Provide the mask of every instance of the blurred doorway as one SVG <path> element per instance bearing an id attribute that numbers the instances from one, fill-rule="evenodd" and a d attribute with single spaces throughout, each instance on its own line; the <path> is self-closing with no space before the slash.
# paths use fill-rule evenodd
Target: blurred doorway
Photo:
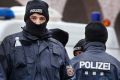
<path id="1" fill-rule="evenodd" d="M 92 11 L 100 11 L 102 14 L 101 10 L 98 0 L 91 0 L 93 1 L 89 0 L 67 0 L 63 13 L 63 16 L 62 20 L 68 22 L 83 23 L 88 23 L 90 20 L 90 18 L 89 18 Z"/>

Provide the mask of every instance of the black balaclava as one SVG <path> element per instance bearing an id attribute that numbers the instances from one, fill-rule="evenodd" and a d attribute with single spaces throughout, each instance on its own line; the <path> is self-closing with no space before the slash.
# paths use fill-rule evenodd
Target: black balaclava
<path id="1" fill-rule="evenodd" d="M 49 17 L 48 8 L 49 7 L 47 3 L 43 1 L 39 0 L 35 0 L 33 1 L 29 1 L 26 6 L 26 12 L 25 10 L 24 20 L 26 24 L 26 25 L 23 29 L 23 31 L 30 33 L 30 34 L 41 38 L 42 37 L 47 34 L 48 34 L 48 32 L 46 28 L 47 22 L 49 21 Z M 45 16 L 46 20 L 46 22 L 42 24 L 38 25 L 34 23 L 30 20 L 30 16 L 34 13 L 37 13 L 41 15 Z"/>
<path id="2" fill-rule="evenodd" d="M 105 44 L 108 38 L 108 32 L 106 28 L 102 23 L 98 22 L 92 22 L 88 24 L 85 28 L 85 36 L 86 42 L 101 42 Z"/>

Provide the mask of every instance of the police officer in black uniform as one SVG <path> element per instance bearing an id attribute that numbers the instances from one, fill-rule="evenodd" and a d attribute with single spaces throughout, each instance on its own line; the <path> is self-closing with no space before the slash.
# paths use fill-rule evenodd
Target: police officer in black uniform
<path id="1" fill-rule="evenodd" d="M 73 79 L 74 80 L 120 80 L 120 62 L 110 55 L 105 52 L 106 48 L 105 44 L 108 38 L 108 33 L 106 28 L 102 23 L 98 22 L 94 22 L 90 23 L 86 26 L 85 31 L 85 35 L 86 43 L 84 49 L 85 47 L 85 52 L 82 54 L 76 57 L 76 59 L 74 59 L 74 61 L 73 65 L 75 69 L 75 75 Z"/>
<path id="2" fill-rule="evenodd" d="M 64 80 L 72 76 L 73 74 L 73 70 L 70 65 L 68 56 L 64 47 L 61 43 L 54 39 L 50 37 L 49 31 L 47 30 L 46 26 L 49 20 L 48 5 L 46 2 L 39 0 L 33 0 L 35 1 L 30 1 L 27 3 L 26 10 L 25 14 L 24 19 L 26 25 L 22 28 L 23 30 L 24 31 L 14 34 L 10 35 L 4 39 L 1 45 L 0 49 L 3 53 L 4 55 L 4 59 L 0 62 L 2 62 L 3 69 L 6 76 L 6 80 Z"/>
<path id="3" fill-rule="evenodd" d="M 73 53 L 74 57 L 71 59 L 71 63 L 74 63 L 76 61 L 76 57 L 81 54 L 84 53 L 85 49 L 84 51 L 85 42 L 86 43 L 85 39 L 82 39 L 78 41 L 76 45 L 75 45 L 73 49 Z"/>

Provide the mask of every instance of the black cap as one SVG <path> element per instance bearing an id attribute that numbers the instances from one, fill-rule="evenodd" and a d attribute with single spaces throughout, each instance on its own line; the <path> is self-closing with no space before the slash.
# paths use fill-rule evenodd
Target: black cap
<path id="1" fill-rule="evenodd" d="M 108 38 L 108 32 L 105 26 L 100 22 L 92 22 L 88 24 L 85 29 L 85 38 L 87 42 L 101 42 L 105 44 Z"/>
<path id="2" fill-rule="evenodd" d="M 67 43 L 69 38 L 69 36 L 68 32 L 65 31 L 57 28 L 56 28 L 54 29 L 50 29 L 52 37 L 62 43 L 64 47 Z"/>
<path id="3" fill-rule="evenodd" d="M 26 6 L 26 9 L 24 17 L 24 19 L 25 23 L 28 18 L 29 20 L 30 15 L 34 14 L 32 13 L 37 13 L 42 15 L 45 16 L 47 21 L 49 20 L 49 14 L 48 9 L 49 7 L 47 3 L 43 1 L 39 0 L 32 0 L 34 1 L 29 1 Z"/>
<path id="4" fill-rule="evenodd" d="M 74 50 L 73 51 L 79 50 L 84 51 L 84 46 L 86 41 L 84 40 L 86 39 L 81 39 L 81 41 L 80 39 L 74 47 Z"/>

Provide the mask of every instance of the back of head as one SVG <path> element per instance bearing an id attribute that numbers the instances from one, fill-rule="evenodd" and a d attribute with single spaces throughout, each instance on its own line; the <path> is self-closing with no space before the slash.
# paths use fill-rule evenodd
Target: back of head
<path id="1" fill-rule="evenodd" d="M 85 36 L 86 42 L 101 42 L 105 44 L 108 38 L 108 32 L 106 28 L 102 23 L 98 22 L 92 22 L 88 24 L 85 29 Z"/>
<path id="2" fill-rule="evenodd" d="M 50 29 L 52 37 L 62 43 L 64 47 L 67 43 L 69 38 L 69 36 L 68 32 L 65 31 L 57 28 L 56 28 L 54 29 Z"/>

